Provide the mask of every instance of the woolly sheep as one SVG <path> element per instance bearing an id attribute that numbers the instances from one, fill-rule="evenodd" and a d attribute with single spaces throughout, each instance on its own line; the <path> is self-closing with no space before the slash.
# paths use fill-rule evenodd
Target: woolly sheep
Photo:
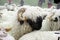
<path id="1" fill-rule="evenodd" d="M 12 36 L 16 36 L 15 33 L 18 33 L 17 31 L 19 31 L 19 30 L 17 30 L 19 23 L 17 22 L 17 13 L 15 11 L 7 11 L 8 10 L 0 11 L 1 15 L 0 15 L 0 26 L 3 27 L 7 29 L 7 31 L 9 31 L 8 33 L 11 34 Z M 12 31 L 14 29 L 14 31 Z M 15 28 L 16 28 L 16 31 Z M 17 27 L 17 28 L 16 28 Z M 10 30 L 10 31 L 9 30 Z M 13 33 L 14 32 L 14 33 Z"/>
<path id="2" fill-rule="evenodd" d="M 42 31 L 38 30 L 40 31 L 35 31 L 27 34 L 21 37 L 19 40 L 58 40 L 60 36 L 60 32 L 58 31 Z"/>
<path id="3" fill-rule="evenodd" d="M 32 6 L 29 6 L 31 7 L 27 8 L 23 6 L 19 11 L 18 14 L 18 22 L 19 20 L 21 25 L 22 23 L 23 25 L 24 21 L 26 22 L 31 26 L 32 30 L 39 30 L 40 29 L 42 25 L 42 20 L 44 19 L 44 15 L 45 16 L 50 13 L 50 12 L 43 10 L 41 10 L 43 9 L 37 6 L 36 7 Z"/>
<path id="4" fill-rule="evenodd" d="M 49 15 L 46 16 L 45 20 L 43 20 L 42 25 L 41 31 L 55 31 L 60 30 L 60 24 L 59 26 L 60 22 L 60 13 L 59 15 L 60 10 L 55 10 L 54 12 L 49 14 Z"/>
<path id="5" fill-rule="evenodd" d="M 29 23 L 25 23 L 22 25 L 20 25 L 19 21 L 18 23 L 17 15 L 18 17 L 17 13 L 18 9 L 17 9 L 13 11 L 9 11 L 5 9 L 6 10 L 0 10 L 0 26 L 4 27 L 4 29 L 5 27 L 9 34 L 10 34 L 17 40 L 24 34 L 30 32 L 31 30 L 31 29 L 28 24 Z"/>

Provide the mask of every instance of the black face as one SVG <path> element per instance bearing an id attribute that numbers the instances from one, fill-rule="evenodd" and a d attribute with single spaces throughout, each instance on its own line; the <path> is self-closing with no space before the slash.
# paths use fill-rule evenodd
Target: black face
<path id="1" fill-rule="evenodd" d="M 29 24 L 32 28 L 32 31 L 37 30 L 39 30 L 41 28 L 42 24 L 42 17 L 40 15 L 38 18 L 37 16 L 36 22 L 35 22 L 30 19 L 27 20 L 27 24 L 28 22 Z"/>

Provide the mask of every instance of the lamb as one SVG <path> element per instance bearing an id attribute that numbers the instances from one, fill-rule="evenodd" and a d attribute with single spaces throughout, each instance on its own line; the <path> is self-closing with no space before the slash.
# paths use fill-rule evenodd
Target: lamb
<path id="1" fill-rule="evenodd" d="M 54 12 L 49 14 L 50 15 L 46 15 L 48 16 L 46 17 L 44 21 L 43 19 L 41 31 L 55 31 L 60 30 L 60 24 L 59 26 L 60 22 L 60 13 L 59 15 L 60 10 L 56 10 L 58 9 L 54 10 Z"/>
<path id="2" fill-rule="evenodd" d="M 0 40 L 15 40 L 15 38 L 8 34 L 7 35 L 7 31 L 4 29 L 6 28 L 0 27 Z"/>
<path id="3" fill-rule="evenodd" d="M 20 40 L 58 40 L 60 36 L 60 31 L 42 31 L 38 30 L 40 31 L 36 31 L 26 34 L 19 39 Z"/>

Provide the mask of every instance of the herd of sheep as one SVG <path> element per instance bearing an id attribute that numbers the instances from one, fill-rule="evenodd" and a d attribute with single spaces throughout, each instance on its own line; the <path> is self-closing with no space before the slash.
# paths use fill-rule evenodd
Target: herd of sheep
<path id="1" fill-rule="evenodd" d="M 14 4 L 9 4 L 11 5 L 7 4 L 2 5 L 4 6 L 0 6 L 0 37 L 1 35 L 0 40 L 58 40 L 59 40 L 60 34 L 60 30 L 59 32 L 60 28 L 60 9 L 56 9 L 56 8 L 57 7 L 53 6 L 50 8 L 43 8 L 36 6 L 25 5 L 23 6 L 18 6 Z M 2 29 L 3 29 L 3 30 L 2 31 Z M 5 32 L 6 32 L 7 33 L 5 33 Z M 6 37 L 5 35 L 6 34 Z M 9 34 L 9 35 L 8 36 L 8 34 Z M 2 38 L 3 39 L 1 39 L 1 38 Z"/>

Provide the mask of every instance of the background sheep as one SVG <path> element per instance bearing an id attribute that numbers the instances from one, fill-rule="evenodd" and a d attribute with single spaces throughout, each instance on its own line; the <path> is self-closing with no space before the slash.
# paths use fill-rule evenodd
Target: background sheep
<path id="1" fill-rule="evenodd" d="M 7 10 L 10 11 L 14 11 L 16 6 L 16 4 L 11 4 L 5 3 L 4 5 Z"/>
<path id="2" fill-rule="evenodd" d="M 60 22 L 60 17 L 59 19 L 60 13 L 59 15 L 60 10 L 56 10 L 52 13 L 51 13 L 48 15 L 47 16 L 45 20 L 43 20 L 42 25 L 42 26 L 41 30 L 46 31 L 56 31 L 60 29 L 60 24 L 59 26 Z"/>
<path id="3" fill-rule="evenodd" d="M 17 28 L 19 27 L 18 25 L 20 24 L 17 22 L 17 14 L 16 11 L 7 11 L 8 10 L 0 11 L 1 15 L 0 15 L 1 17 L 0 17 L 0 26 L 6 28 L 7 30 L 11 30 L 8 33 L 11 34 L 12 36 L 16 36 L 15 33 L 18 33 L 18 31 L 20 32 L 19 30 L 17 30 Z M 14 29 L 14 31 L 12 31 Z M 16 27 L 17 27 L 17 28 Z M 16 28 L 16 29 L 15 28 Z M 12 30 L 11 29 L 12 29 Z"/>

